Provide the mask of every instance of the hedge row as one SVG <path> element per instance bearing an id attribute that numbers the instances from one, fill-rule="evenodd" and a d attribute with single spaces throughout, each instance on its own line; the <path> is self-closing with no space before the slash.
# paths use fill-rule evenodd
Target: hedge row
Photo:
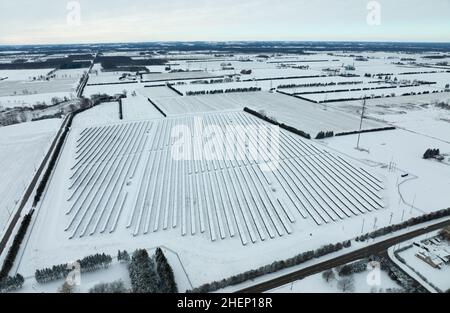
<path id="1" fill-rule="evenodd" d="M 377 230 L 360 236 L 355 239 L 357 241 L 364 241 L 382 236 L 413 226 L 426 222 L 437 219 L 445 217 L 450 216 L 450 207 L 439 211 L 430 213 L 417 217 L 412 218 L 402 223 L 388 226 L 384 227 Z"/>
<path id="2" fill-rule="evenodd" d="M 123 106 L 122 99 L 119 99 L 119 119 L 122 120 L 123 120 Z"/>
<path id="3" fill-rule="evenodd" d="M 67 121 L 62 133 L 60 136 L 56 145 L 54 153 L 53 153 L 48 166 L 44 173 L 44 175 L 37 189 L 35 197 L 33 203 L 34 208 L 40 200 L 47 183 L 54 168 L 66 138 L 70 130 L 73 120 L 76 115 L 85 111 L 104 102 L 108 102 L 115 98 L 109 96 L 103 95 L 95 96 L 95 99 L 92 105 L 87 105 L 71 113 L 67 117 Z M 88 99 L 82 98 L 86 101 Z"/>
<path id="4" fill-rule="evenodd" d="M 172 84 L 167 83 L 166 86 L 170 89 L 176 93 L 181 96 L 184 96 L 183 93 L 182 93 L 178 90 L 175 88 L 174 88 Z"/>
<path id="5" fill-rule="evenodd" d="M 160 107 L 155 104 L 157 103 L 154 103 L 149 97 L 148 100 L 164 117 L 167 117 L 167 114 L 160 108 L 158 108 Z"/>
<path id="6" fill-rule="evenodd" d="M 34 210 L 31 210 L 28 214 L 24 216 L 18 231 L 8 252 L 6 256 L 0 272 L 0 282 L 2 282 L 7 278 L 10 271 L 14 263 L 14 261 L 17 255 L 28 228 L 29 227 Z"/>
<path id="7" fill-rule="evenodd" d="M 40 200 L 43 192 L 46 186 L 52 172 L 55 166 L 60 153 L 72 123 L 73 118 L 74 114 L 70 113 L 67 119 L 66 125 L 62 133 L 59 138 L 54 151 L 52 155 L 47 168 L 44 173 L 43 177 L 37 188 L 36 194 L 33 201 L 33 207 L 35 207 Z"/>
<path id="8" fill-rule="evenodd" d="M 298 135 L 307 139 L 311 139 L 311 135 L 301 130 L 299 130 L 291 126 L 289 126 L 283 123 L 280 123 L 266 116 L 247 107 L 246 108 L 245 106 L 244 111 L 257 117 L 267 122 L 280 127 L 281 128 Z"/>
<path id="9" fill-rule="evenodd" d="M 71 271 L 74 271 L 68 263 L 56 265 L 51 267 L 38 270 L 35 271 L 35 278 L 38 283 L 42 284 L 61 279 L 66 278 Z M 79 264 L 81 273 L 92 272 L 101 269 L 108 268 L 112 261 L 112 256 L 104 254 L 97 254 L 88 256 L 75 262 Z"/>
<path id="10" fill-rule="evenodd" d="M 344 136 L 357 134 L 364 133 L 378 132 L 381 131 L 394 130 L 397 128 L 395 127 L 383 127 L 385 128 L 380 128 L 357 131 L 345 132 L 335 134 L 335 136 Z"/>

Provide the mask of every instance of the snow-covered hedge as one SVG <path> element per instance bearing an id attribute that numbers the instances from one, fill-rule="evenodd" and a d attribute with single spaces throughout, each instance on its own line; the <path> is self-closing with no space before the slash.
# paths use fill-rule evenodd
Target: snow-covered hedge
<path id="1" fill-rule="evenodd" d="M 226 278 L 220 281 L 205 284 L 188 292 L 197 293 L 203 293 L 212 292 L 231 286 L 237 285 L 249 280 L 250 280 L 269 274 L 276 272 L 283 269 L 298 265 L 311 260 L 343 249 L 351 246 L 351 241 L 345 241 L 345 242 L 334 244 L 330 244 L 322 247 L 314 251 L 313 250 L 302 253 L 288 259 L 274 262 L 271 264 L 252 270 Z"/>
<path id="2" fill-rule="evenodd" d="M 357 241 L 365 241 L 371 238 L 376 238 L 397 231 L 413 226 L 433 220 L 445 217 L 450 216 L 450 208 L 449 208 L 435 212 L 432 212 L 421 216 L 412 218 L 402 223 L 388 226 L 366 234 L 360 236 L 355 239 Z"/>

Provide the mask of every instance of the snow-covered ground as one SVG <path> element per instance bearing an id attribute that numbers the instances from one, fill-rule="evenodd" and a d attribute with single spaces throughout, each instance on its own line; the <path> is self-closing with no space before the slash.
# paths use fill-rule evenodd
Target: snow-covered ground
<path id="1" fill-rule="evenodd" d="M 4 81 L 31 81 L 34 77 L 38 77 L 42 75 L 46 75 L 54 69 L 48 68 L 50 69 L 44 69 L 22 70 L 0 70 L 0 78 L 8 78 L 8 79 Z"/>
<path id="2" fill-rule="evenodd" d="M 280 85 L 361 81 L 363 86 L 380 79 L 365 74 L 393 73 L 400 79 L 417 79 L 400 73 L 427 70 L 421 66 L 400 66 L 391 63 L 409 55 L 397 53 L 363 53 L 370 61 L 357 61 L 347 54 L 277 55 L 265 60 L 254 55 L 237 55 L 216 60 L 213 55 L 180 54 L 168 55 L 172 69 L 197 70 L 201 72 L 166 73 L 163 67 L 150 67 L 151 71 L 163 73 L 144 75 L 151 83 L 116 84 L 122 72 L 101 72 L 99 64 L 93 67 L 99 74 L 91 73 L 89 84 L 110 83 L 106 85 L 87 86 L 84 95 L 128 93 L 123 101 L 123 120 L 119 120 L 119 104 L 115 102 L 103 104 L 78 115 L 75 119 L 54 172 L 34 215 L 31 227 L 13 270 L 29 277 L 39 268 L 70 261 L 97 252 L 115 255 L 118 249 L 132 251 L 138 248 L 152 249 L 160 245 L 173 252 L 169 259 L 178 277 L 183 277 L 180 269 L 186 270 L 185 286 L 193 287 L 265 265 L 323 245 L 353 238 L 358 235 L 426 213 L 446 208 L 449 203 L 450 172 L 449 161 L 422 160 L 426 148 L 439 148 L 443 154 L 450 154 L 448 112 L 425 103 L 436 99 L 447 100 L 447 93 L 368 100 L 363 129 L 376 128 L 394 124 L 398 130 L 361 134 L 360 150 L 356 150 L 357 135 L 309 141 L 285 131 L 280 132 L 278 159 L 265 152 L 263 161 L 245 157 L 242 153 L 267 141 L 262 133 L 245 136 L 239 131 L 232 131 L 233 138 L 245 139 L 238 145 L 242 159 L 204 160 L 176 161 L 172 153 L 181 147 L 180 140 L 193 139 L 192 156 L 199 156 L 197 148 L 211 140 L 214 135 L 193 133 L 178 139 L 175 126 L 194 127 L 199 120 L 206 126 L 219 126 L 214 134 L 224 133 L 226 126 L 270 125 L 242 111 L 245 106 L 265 112 L 280 121 L 315 135 L 320 131 L 349 131 L 359 129 L 361 101 L 333 102 L 326 106 L 267 91 Z M 180 96 L 165 86 L 144 88 L 176 79 L 186 79 L 185 84 L 173 85 L 180 92 L 250 87 L 260 87 L 264 92 L 190 96 Z M 241 80 L 255 78 L 268 80 L 209 84 L 190 84 L 196 78 L 239 74 L 242 69 L 252 69 L 252 75 L 241 75 Z M 294 291 L 305 291 L 305 283 L 323 291 L 336 291 L 336 284 L 325 285 L 315 276 L 294 284 Z M 437 86 L 398 88 L 403 92 L 443 87 L 447 73 L 428 74 L 422 79 L 439 82 Z M 316 78 L 280 78 L 315 74 L 326 75 L 325 68 L 361 75 L 357 77 L 328 76 Z M 363 276 L 354 278 L 359 292 L 370 292 L 364 286 Z M 112 267 L 111 278 L 123 277 L 125 271 Z M 100 274 L 87 279 L 88 285 L 110 275 Z M 356 93 L 330 93 L 328 99 L 345 97 Z M 231 152 L 236 146 L 227 138 L 222 147 Z M 267 163 L 276 164 L 276 168 L 266 173 L 261 167 Z M 167 119 L 149 102 L 148 97 L 167 114 Z M 355 63 L 356 71 L 346 71 L 343 66 Z M 223 63 L 230 63 L 234 70 L 224 69 Z M 210 145 L 203 152 L 214 154 Z M 322 101 L 325 94 L 317 94 L 317 99 Z M 394 287 L 388 282 L 382 288 Z M 292 68 L 306 65 L 309 69 Z M 24 289 L 31 288 L 28 280 Z"/>
<path id="3" fill-rule="evenodd" d="M 12 79 L 8 79 L 0 81 L 0 110 L 4 108 L 21 107 L 26 106 L 30 107 L 39 103 L 41 104 L 52 105 L 52 98 L 58 98 L 60 102 L 65 98 L 73 98 L 76 93 L 76 89 L 80 79 L 85 69 L 77 70 L 59 70 L 55 72 L 49 80 L 39 78 L 40 75 L 46 76 L 50 70 L 22 71 L 24 70 L 11 71 L 0 71 L 0 77 L 6 74 L 13 74 Z M 29 77 L 26 75 L 34 75 Z M 6 72 L 2 75 L 1 72 Z"/>
<path id="4" fill-rule="evenodd" d="M 44 157 L 61 123 L 60 119 L 51 119 L 49 120 L 26 123 L 5 127 L 0 127 L 0 171 L 1 175 L 0 184 L 0 234 L 3 232 L 22 197 L 41 161 Z"/>
<path id="5" fill-rule="evenodd" d="M 302 280 L 271 290 L 270 293 L 340 293 L 345 292 L 339 286 L 339 281 L 345 278 L 339 276 L 337 271 L 333 269 L 334 276 L 328 282 L 322 277 L 322 273 L 309 276 Z M 349 276 L 350 281 L 351 281 L 349 290 L 345 291 L 346 292 L 367 293 L 382 293 L 391 290 L 401 291 L 403 289 L 394 281 L 393 281 L 385 271 L 379 271 L 379 277 L 377 276 L 376 281 L 372 278 L 373 273 L 369 269 L 365 272 L 357 273 Z"/>
<path id="6" fill-rule="evenodd" d="M 409 174 L 409 176 L 398 180 L 400 185 L 399 189 L 405 201 L 417 208 L 422 212 L 430 212 L 448 207 L 450 200 L 450 196 L 446 191 L 450 186 L 450 168 L 448 164 L 432 160 L 423 160 L 423 154 L 430 147 L 439 147 L 444 154 L 450 152 L 450 144 L 427 136 L 400 129 L 390 131 L 362 134 L 360 140 L 360 146 L 363 150 L 356 150 L 358 135 L 331 138 L 323 141 L 326 146 L 346 154 L 351 157 L 369 162 L 373 164 L 382 164 L 395 173 L 402 174 Z"/>

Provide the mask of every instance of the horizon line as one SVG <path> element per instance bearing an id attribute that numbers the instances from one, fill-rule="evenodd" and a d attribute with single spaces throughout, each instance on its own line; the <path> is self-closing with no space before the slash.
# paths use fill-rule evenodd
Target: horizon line
<path id="1" fill-rule="evenodd" d="M 0 43 L 0 47 L 16 47 L 39 46 L 71 46 L 94 45 L 107 45 L 130 44 L 161 43 L 256 43 L 260 42 L 285 43 L 381 43 L 389 43 L 412 44 L 439 44 L 450 45 L 450 42 L 446 41 L 428 41 L 424 40 L 412 41 L 390 40 L 186 40 L 149 40 L 147 41 L 129 41 L 107 42 L 90 42 L 82 43 L 78 42 L 72 43 L 36 43 L 22 44 Z"/>

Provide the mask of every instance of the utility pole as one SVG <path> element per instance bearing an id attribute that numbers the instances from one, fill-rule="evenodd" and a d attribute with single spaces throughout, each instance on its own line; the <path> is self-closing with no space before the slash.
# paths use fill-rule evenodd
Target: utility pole
<path id="1" fill-rule="evenodd" d="M 362 229 L 361 230 L 361 234 L 363 234 L 364 230 L 365 222 L 365 218 L 363 218 Z"/>
<path id="2" fill-rule="evenodd" d="M 415 203 L 416 199 L 416 195 L 414 195 L 414 197 L 413 201 L 411 205 L 410 215 L 412 215 L 413 210 Z"/>
<path id="3" fill-rule="evenodd" d="M 362 127 L 363 123 L 364 115 L 366 107 L 366 98 L 364 95 L 364 100 L 361 114 L 360 127 L 358 135 L 357 145 L 357 149 L 360 150 L 360 140 Z"/>

